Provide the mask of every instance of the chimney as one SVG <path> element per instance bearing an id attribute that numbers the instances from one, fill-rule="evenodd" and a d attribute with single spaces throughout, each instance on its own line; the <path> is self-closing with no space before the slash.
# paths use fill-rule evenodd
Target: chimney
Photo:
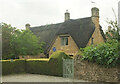
<path id="1" fill-rule="evenodd" d="M 26 24 L 25 26 L 27 31 L 28 28 L 29 30 L 30 28 L 30 24 Z"/>
<path id="2" fill-rule="evenodd" d="M 95 28 L 98 29 L 99 29 L 99 9 L 95 7 L 94 6 L 91 10 L 92 16 L 91 17 L 92 21 L 95 25 Z"/>
<path id="3" fill-rule="evenodd" d="M 70 12 L 69 14 L 68 10 L 66 10 L 65 15 L 65 21 L 70 19 Z"/>
<path id="4" fill-rule="evenodd" d="M 94 7 L 91 9 L 92 13 L 92 17 L 99 17 L 99 9 L 95 7 Z"/>
<path id="5" fill-rule="evenodd" d="M 95 24 L 97 20 L 99 23 L 99 9 L 95 7 L 94 6 L 91 10 L 92 16 L 91 17 L 94 24 Z"/>

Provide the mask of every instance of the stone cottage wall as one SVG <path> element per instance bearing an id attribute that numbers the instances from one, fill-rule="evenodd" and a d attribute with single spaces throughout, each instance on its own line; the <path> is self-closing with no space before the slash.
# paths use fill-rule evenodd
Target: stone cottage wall
<path id="1" fill-rule="evenodd" d="M 56 51 L 64 51 L 67 55 L 71 55 L 75 56 L 77 53 L 79 49 L 74 41 L 70 35 L 68 38 L 68 45 L 64 46 L 61 45 L 61 40 L 60 36 L 58 36 L 55 41 L 50 50 L 49 55 L 50 56 L 51 56 L 53 52 L 52 48 L 53 49 L 54 46 L 56 49 Z"/>
<path id="2" fill-rule="evenodd" d="M 75 59 L 75 74 L 74 74 L 76 79 L 81 79 L 91 81 L 103 81 L 112 82 L 116 82 L 120 81 L 120 66 L 113 68 L 105 68 L 98 65 L 97 64 L 86 61 L 80 61 L 80 56 L 76 56 Z"/>

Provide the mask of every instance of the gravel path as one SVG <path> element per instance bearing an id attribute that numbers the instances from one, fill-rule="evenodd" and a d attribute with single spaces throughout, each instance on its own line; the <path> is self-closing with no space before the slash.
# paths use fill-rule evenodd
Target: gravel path
<path id="1" fill-rule="evenodd" d="M 2 82 L 87 82 L 83 80 L 70 79 L 61 77 L 49 76 L 45 75 L 33 74 L 17 74 L 15 75 L 11 75 L 3 76 L 2 78 Z"/>

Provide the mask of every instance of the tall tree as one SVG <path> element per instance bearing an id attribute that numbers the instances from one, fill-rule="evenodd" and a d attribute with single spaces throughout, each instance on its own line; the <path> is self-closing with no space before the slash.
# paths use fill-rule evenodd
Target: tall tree
<path id="1" fill-rule="evenodd" d="M 23 30 L 19 33 L 18 31 L 16 36 L 15 34 L 14 36 L 12 45 L 13 44 L 15 44 L 15 46 L 13 46 L 14 51 L 15 49 L 16 55 L 35 55 L 36 54 L 44 52 L 43 51 L 42 47 L 43 45 L 42 44 L 44 43 L 40 43 L 39 45 L 39 38 L 38 38 L 29 30 Z"/>
<path id="2" fill-rule="evenodd" d="M 39 53 L 43 53 L 43 48 L 44 42 L 39 43 L 39 38 L 34 35 L 30 30 L 19 30 L 14 27 L 13 27 L 10 25 L 8 25 L 4 23 L 2 23 L 2 41 L 3 41 L 2 43 L 3 59 L 18 58 L 19 55 L 35 55 Z"/>
<path id="3" fill-rule="evenodd" d="M 108 31 L 106 33 L 107 40 L 114 40 L 112 39 L 116 40 L 120 40 L 119 30 L 118 26 L 117 21 L 112 21 L 112 20 L 108 22 L 109 26 L 108 27 Z"/>
<path id="4" fill-rule="evenodd" d="M 10 25 L 4 24 L 6 23 L 1 23 L 2 31 L 2 54 L 3 58 L 12 58 L 13 55 L 11 45 L 10 47 L 10 43 L 11 39 L 15 32 L 14 33 L 15 29 L 15 28 Z"/>

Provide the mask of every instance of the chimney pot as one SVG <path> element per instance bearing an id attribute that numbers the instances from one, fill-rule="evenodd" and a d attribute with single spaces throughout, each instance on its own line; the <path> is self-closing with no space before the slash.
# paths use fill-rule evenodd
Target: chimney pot
<path id="1" fill-rule="evenodd" d="M 30 24 L 26 23 L 28 24 L 25 25 L 26 29 L 30 29 Z"/>
<path id="2" fill-rule="evenodd" d="M 68 10 L 66 10 L 65 15 L 65 21 L 70 19 L 70 12 L 69 14 Z"/>
<path id="3" fill-rule="evenodd" d="M 91 9 L 92 17 L 99 17 L 99 9 L 95 7 L 94 7 Z"/>

